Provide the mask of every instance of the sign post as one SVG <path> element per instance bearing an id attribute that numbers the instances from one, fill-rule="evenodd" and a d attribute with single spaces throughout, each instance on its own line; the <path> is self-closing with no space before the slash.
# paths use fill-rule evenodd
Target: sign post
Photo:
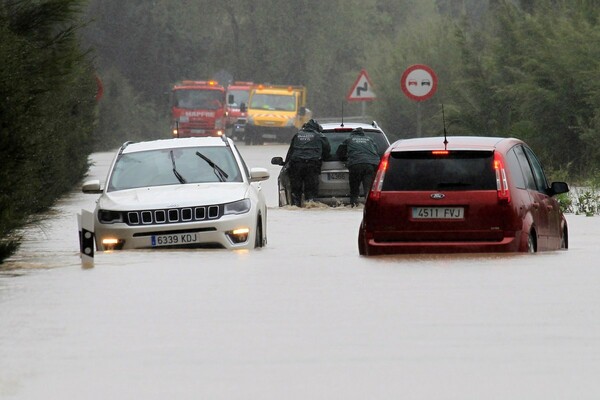
<path id="1" fill-rule="evenodd" d="M 347 101 L 362 101 L 362 118 L 365 118 L 366 102 L 375 100 L 376 96 L 372 88 L 372 85 L 369 77 L 365 69 L 362 69 L 359 74 L 354 84 L 348 93 L 346 97 Z"/>
<path id="2" fill-rule="evenodd" d="M 421 113 L 420 104 L 421 102 L 430 98 L 434 95 L 437 89 L 437 85 L 438 81 L 435 72 L 428 66 L 421 64 L 416 64 L 407 68 L 402 75 L 400 82 L 401 88 L 405 95 L 410 99 L 417 102 L 417 137 L 421 137 Z"/>

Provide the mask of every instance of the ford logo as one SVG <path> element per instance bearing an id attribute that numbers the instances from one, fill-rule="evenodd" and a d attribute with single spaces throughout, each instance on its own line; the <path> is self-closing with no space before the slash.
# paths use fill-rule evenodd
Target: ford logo
<path id="1" fill-rule="evenodd" d="M 429 196 L 433 199 L 437 199 L 436 200 L 445 198 L 445 195 L 442 193 L 434 193 Z"/>

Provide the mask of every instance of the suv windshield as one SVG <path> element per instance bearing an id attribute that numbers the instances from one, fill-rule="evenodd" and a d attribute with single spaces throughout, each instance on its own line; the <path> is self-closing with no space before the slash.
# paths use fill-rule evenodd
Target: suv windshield
<path id="1" fill-rule="evenodd" d="M 493 151 L 452 151 L 444 155 L 437 155 L 429 151 L 408 151 L 406 152 L 392 152 L 389 159 L 387 171 L 383 182 L 382 191 L 398 191 L 479 190 L 496 190 L 496 179 L 493 167 Z"/>
<path id="2" fill-rule="evenodd" d="M 108 191 L 113 191 L 143 187 L 181 184 L 182 180 L 187 183 L 232 182 L 242 182 L 242 176 L 234 156 L 230 149 L 226 147 L 192 147 L 186 148 L 161 149 L 124 154 L 119 155 L 109 181 Z M 215 168 L 204 159 L 198 156 L 197 151 L 201 153 L 224 172 L 215 173 Z"/>
<path id="3" fill-rule="evenodd" d="M 340 161 L 336 154 L 336 152 L 339 146 L 344 140 L 350 136 L 352 129 L 346 130 L 324 130 L 323 132 L 327 138 L 330 144 L 331 148 L 330 156 L 326 161 Z M 382 156 L 385 152 L 388 147 L 388 143 L 384 135 L 379 131 L 371 131 L 365 130 L 365 135 L 373 139 L 376 143 L 379 155 Z"/>

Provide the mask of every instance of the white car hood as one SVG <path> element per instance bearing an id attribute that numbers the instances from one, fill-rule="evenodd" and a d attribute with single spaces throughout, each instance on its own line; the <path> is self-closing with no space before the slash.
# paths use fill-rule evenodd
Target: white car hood
<path id="1" fill-rule="evenodd" d="M 99 199 L 97 207 L 101 209 L 116 210 L 120 211 L 188 207 L 228 203 L 243 199 L 247 196 L 248 187 L 247 183 L 205 183 L 203 184 L 188 184 L 148 187 L 103 193 Z"/>

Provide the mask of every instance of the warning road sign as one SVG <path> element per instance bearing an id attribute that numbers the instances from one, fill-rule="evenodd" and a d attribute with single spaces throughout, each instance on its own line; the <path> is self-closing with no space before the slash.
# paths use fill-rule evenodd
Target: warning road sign
<path id="1" fill-rule="evenodd" d="M 347 101 L 372 101 L 377 97 L 373 91 L 371 82 L 369 78 L 365 69 L 362 69 L 356 81 L 349 92 L 347 96 Z"/>

